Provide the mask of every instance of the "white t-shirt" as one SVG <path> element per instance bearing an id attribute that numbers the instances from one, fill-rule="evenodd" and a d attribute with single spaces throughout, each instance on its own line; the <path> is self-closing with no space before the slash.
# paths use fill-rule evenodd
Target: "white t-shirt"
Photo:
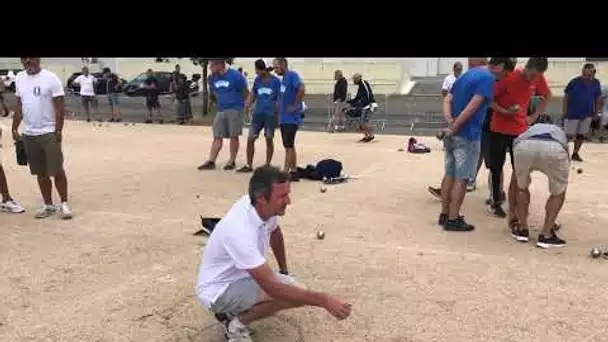
<path id="1" fill-rule="evenodd" d="M 457 78 L 453 73 L 445 77 L 442 87 L 442 90 L 448 91 L 449 92 Z"/>
<path id="2" fill-rule="evenodd" d="M 16 94 L 20 99 L 22 104 L 23 122 L 24 126 L 23 135 L 36 136 L 54 132 L 56 127 L 56 122 L 53 98 L 61 96 L 64 96 L 64 90 L 60 80 L 55 74 L 43 68 L 37 75 L 30 75 L 23 71 L 19 72 L 16 77 Z"/>
<path id="3" fill-rule="evenodd" d="M 72 82 L 78 83 L 80 86 L 80 95 L 83 96 L 94 96 L 95 94 L 95 90 L 94 85 L 96 84 L 97 80 L 95 77 L 90 74 L 86 76 L 84 75 L 80 75 Z"/>
<path id="4" fill-rule="evenodd" d="M 208 309 L 226 289 L 231 284 L 240 279 L 251 276 L 246 270 L 254 269 L 266 263 L 266 255 L 270 245 L 270 236 L 277 226 L 277 218 L 273 217 L 264 223 L 251 203 L 249 195 L 243 195 L 231 208 L 219 223 L 215 227 L 203 252 L 203 261 L 199 269 L 196 293 L 204 306 Z"/>

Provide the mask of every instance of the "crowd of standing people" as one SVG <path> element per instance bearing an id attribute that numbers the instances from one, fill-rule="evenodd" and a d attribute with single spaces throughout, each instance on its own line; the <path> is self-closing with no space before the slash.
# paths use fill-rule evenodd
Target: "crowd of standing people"
<path id="1" fill-rule="evenodd" d="M 486 203 L 491 214 L 500 218 L 506 218 L 513 237 L 518 241 L 525 242 L 529 240 L 528 220 L 530 197 L 528 188 L 531 182 L 530 173 L 535 170 L 544 173 L 549 181 L 549 196 L 546 206 L 545 222 L 536 243 L 541 248 L 561 247 L 567 243 L 557 233 L 560 227 L 556 220 L 565 199 L 571 161 L 582 162 L 579 152 L 594 122 L 600 128 L 608 129 L 605 114 L 601 117 L 605 98 L 602 94 L 600 83 L 595 77 L 595 67 L 590 62 L 584 65 L 580 76 L 573 78 L 565 88 L 561 126 L 552 123 L 552 119 L 545 114 L 545 109 L 552 96 L 544 74 L 548 67 L 548 58 L 531 57 L 523 68 L 516 68 L 516 59 L 495 57 L 489 61 L 485 58 L 469 58 L 469 71 L 462 73 L 462 64 L 454 64 L 454 73 L 446 78 L 444 85 L 444 116 L 448 125 L 441 133 L 446 153 L 445 174 L 441 188 L 429 187 L 429 192 L 443 201 L 438 222 L 447 231 L 470 231 L 475 227 L 466 221 L 460 210 L 466 191 L 475 191 L 476 177 L 483 162 L 489 170 L 489 181 L 490 197 Z M 503 190 L 503 167 L 508 153 L 512 170 L 507 192 Z M 574 141 L 573 153 L 569 152 L 568 141 Z M 504 211 L 502 205 L 505 200 L 508 204 L 508 212 Z"/>
<path id="2" fill-rule="evenodd" d="M 252 173 L 247 194 L 241 197 L 217 224 L 219 228 L 210 236 L 199 272 L 196 290 L 197 298 L 224 324 L 229 341 L 251 341 L 247 325 L 282 310 L 305 306 L 322 307 L 337 319 L 345 319 L 351 314 L 351 304 L 327 293 L 311 291 L 289 275 L 283 237 L 278 221 L 290 203 L 290 182 L 299 180 L 297 171 L 296 137 L 304 118 L 305 84 L 298 73 L 289 69 L 287 58 L 276 58 L 272 65 L 261 59 L 254 62 L 256 76 L 250 92 L 244 74 L 228 67 L 225 59 L 210 60 L 209 86 L 217 102 L 217 110 L 212 129 L 213 138 L 208 158 L 198 169 L 213 170 L 225 139 L 229 140 L 229 159 L 223 170 L 235 170 L 244 118 L 253 109 L 247 141 L 246 162 L 237 172 Z M 542 248 L 562 247 L 567 243 L 558 234 L 557 217 L 565 200 L 571 161 L 582 162 L 580 152 L 584 140 L 602 109 L 604 99 L 592 64 L 584 65 L 581 76 L 572 79 L 565 89 L 563 127 L 552 124 L 543 114 L 552 95 L 544 74 L 548 67 L 547 57 L 532 57 L 519 70 L 513 58 L 470 57 L 466 73 L 460 63 L 454 64 L 454 72 L 444 83 L 443 113 L 447 126 L 440 134 L 445 150 L 445 172 L 440 189 L 430 189 L 442 199 L 438 222 L 446 231 L 470 231 L 475 229 L 460 212 L 468 188 L 473 190 L 478 171 L 484 162 L 490 173 L 490 198 L 488 203 L 490 214 L 506 220 L 512 236 L 517 241 L 528 242 L 530 235 L 529 223 L 531 173 L 538 170 L 547 176 L 549 196 L 545 208 L 545 220 L 535 245 Z M 27 155 L 30 171 L 37 179 L 43 203 L 34 217 L 41 219 L 60 213 L 62 219 L 71 219 L 73 215 L 68 196 L 68 181 L 63 161 L 62 143 L 65 112 L 65 94 L 60 80 L 55 74 L 40 67 L 40 57 L 22 57 L 24 70 L 16 76 L 16 105 L 11 134 L 15 142 L 22 144 Z M 343 126 L 340 116 L 347 106 L 362 110 L 374 102 L 370 85 L 358 73 L 352 77 L 358 88 L 356 98 L 347 101 L 345 81 L 341 71 L 336 71 L 334 126 L 338 130 Z M 144 84 L 146 91 L 147 122 L 152 123 L 155 115 L 162 124 L 157 80 L 149 69 Z M 97 107 L 94 90 L 96 81 L 84 67 L 83 74 L 74 81 L 81 85 L 82 102 L 90 119 L 89 110 Z M 188 101 L 189 89 L 177 68 L 171 86 L 184 119 L 190 115 Z M 113 110 L 111 121 L 121 121 L 117 92 L 122 82 L 109 69 L 103 71 L 108 79 L 108 100 Z M 10 195 L 4 171 L 0 163 L 1 209 L 17 213 L 25 211 Z M 281 133 L 285 156 L 283 171 L 270 165 L 274 151 L 273 137 L 277 127 Z M 254 170 L 253 163 L 256 142 L 263 130 L 267 149 L 265 165 Z M 363 111 L 360 116 L 364 142 L 372 141 L 374 137 L 369 126 L 369 114 Z M 512 170 L 507 193 L 503 191 L 503 169 L 508 152 Z M 273 252 L 280 270 L 274 273 L 265 257 L 270 248 Z M 57 207 L 52 200 L 53 184 L 62 202 Z M 574 151 L 569 153 L 568 141 L 574 141 Z M 506 199 L 509 212 L 503 211 L 502 204 Z M 534 97 L 540 100 L 531 106 Z"/>

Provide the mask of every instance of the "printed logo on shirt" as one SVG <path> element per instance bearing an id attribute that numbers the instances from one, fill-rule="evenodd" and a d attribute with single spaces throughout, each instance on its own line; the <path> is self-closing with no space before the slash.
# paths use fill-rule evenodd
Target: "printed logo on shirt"
<path id="1" fill-rule="evenodd" d="M 39 86 L 35 86 L 33 89 L 33 94 L 36 96 L 40 96 L 41 92 L 41 88 Z"/>
<path id="2" fill-rule="evenodd" d="M 230 85 L 230 81 L 224 80 L 219 80 L 214 83 L 215 88 L 217 89 L 224 88 L 228 88 Z"/>
<path id="3" fill-rule="evenodd" d="M 257 91 L 258 95 L 266 95 L 271 96 L 273 94 L 273 90 L 271 88 L 265 87 L 261 87 L 260 89 L 259 87 Z"/>
<path id="4" fill-rule="evenodd" d="M 280 89 L 281 93 L 285 93 L 286 89 L 286 86 L 282 84 Z"/>

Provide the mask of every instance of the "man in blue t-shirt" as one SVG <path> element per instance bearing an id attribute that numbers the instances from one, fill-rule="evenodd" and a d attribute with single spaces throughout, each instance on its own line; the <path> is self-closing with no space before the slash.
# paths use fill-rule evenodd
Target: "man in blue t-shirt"
<path id="1" fill-rule="evenodd" d="M 595 72 L 595 68 L 592 63 L 588 63 L 583 66 L 582 75 L 572 79 L 566 86 L 563 101 L 563 118 L 565 131 L 569 140 L 574 140 L 574 148 L 572 156 L 573 161 L 583 162 L 579 152 L 582 146 L 584 140 L 589 133 L 592 120 L 602 111 L 602 95 L 600 83 L 594 76 Z"/>
<path id="2" fill-rule="evenodd" d="M 295 138 L 299 127 L 303 120 L 303 110 L 302 105 L 305 92 L 305 87 L 299 75 L 294 71 L 288 70 L 288 63 L 286 58 L 276 58 L 273 62 L 273 68 L 278 75 L 282 77 L 280 90 L 279 111 L 279 120 L 282 139 L 285 150 L 285 171 L 290 173 L 290 181 L 299 181 L 296 171 L 297 165 L 297 157 L 295 147 Z"/>
<path id="3" fill-rule="evenodd" d="M 244 103 L 248 93 L 247 81 L 238 71 L 231 68 L 227 68 L 225 59 L 213 59 L 209 61 L 209 66 L 212 73 L 208 80 L 209 88 L 214 95 L 217 101 L 217 112 L 213 122 L 213 132 L 214 138 L 212 144 L 208 161 L 198 167 L 199 170 L 208 170 L 215 169 L 215 163 L 218 155 L 222 148 L 223 139 L 230 139 L 230 158 L 223 170 L 233 170 L 237 167 L 235 162 L 239 148 L 239 137 L 242 133 Z"/>
<path id="4" fill-rule="evenodd" d="M 253 171 L 252 164 L 255 151 L 255 142 L 263 128 L 266 141 L 266 165 L 270 165 L 274 150 L 273 138 L 278 119 L 278 100 L 280 92 L 281 82 L 278 78 L 270 73 L 272 69 L 263 59 L 258 59 L 254 63 L 256 75 L 252 89 L 247 99 L 245 106 L 245 114 L 249 113 L 249 109 L 255 100 L 255 105 L 248 137 L 246 153 L 247 164 L 241 168 L 236 172 L 248 173 Z"/>
<path id="5" fill-rule="evenodd" d="M 482 126 L 488 107 L 492 100 L 495 78 L 486 66 L 488 62 L 487 58 L 475 57 L 468 58 L 469 70 L 456 80 L 445 99 L 443 109 L 445 118 L 448 124 L 447 128 L 443 129 L 445 153 L 445 175 L 442 182 L 442 207 L 438 222 L 446 231 L 470 231 L 474 229 L 473 225 L 468 224 L 460 214 L 460 209 L 466 193 L 467 182 L 474 173 L 479 155 Z"/>

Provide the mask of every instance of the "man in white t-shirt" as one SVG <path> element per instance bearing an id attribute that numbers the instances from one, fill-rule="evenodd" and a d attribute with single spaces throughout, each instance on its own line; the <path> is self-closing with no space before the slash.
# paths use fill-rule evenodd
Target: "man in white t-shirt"
<path id="1" fill-rule="evenodd" d="M 15 213 L 22 213 L 26 210 L 11 197 L 8 186 L 8 184 L 2 164 L 2 157 L 1 153 L 2 145 L 2 126 L 0 126 L 0 194 L 2 198 L 2 202 L 0 202 L 0 211 Z"/>
<path id="2" fill-rule="evenodd" d="M 456 62 L 453 66 L 453 73 L 452 73 L 445 77 L 442 87 L 442 96 L 445 97 L 449 92 L 457 78 L 461 75 L 463 70 L 463 66 L 461 62 Z"/>
<path id="3" fill-rule="evenodd" d="M 95 88 L 98 81 L 94 76 L 89 73 L 89 69 L 86 66 L 82 68 L 82 74 L 77 77 L 73 82 L 80 85 L 80 95 L 83 107 L 84 107 L 87 118 L 87 122 L 91 122 L 90 107 L 92 106 L 98 115 L 97 108 L 97 101 L 95 95 Z"/>
<path id="4" fill-rule="evenodd" d="M 61 147 L 65 105 L 64 90 L 60 80 L 55 74 L 45 69 L 40 69 L 40 57 L 22 57 L 21 61 L 25 70 L 18 73 L 16 77 L 16 93 L 17 104 L 13 120 L 12 129 L 13 139 L 17 141 L 22 139 L 27 153 L 30 170 L 32 174 L 37 176 L 39 187 L 45 204 L 36 213 L 36 218 L 45 218 L 51 216 L 57 211 L 57 207 L 53 205 L 52 194 L 52 176 L 61 201 L 60 210 L 62 219 L 72 219 L 72 212 L 68 202 L 68 194 L 67 179 L 63 165 L 64 158 Z M 21 136 L 18 130 L 22 120 L 25 125 Z"/>
<path id="5" fill-rule="evenodd" d="M 283 216 L 287 207 L 290 203 L 290 190 L 289 175 L 272 166 L 266 165 L 255 170 L 250 180 L 248 194 L 240 198 L 216 226 L 211 234 L 203 255 L 203 261 L 199 270 L 196 292 L 197 296 L 204 306 L 216 314 L 216 318 L 225 317 L 224 323 L 229 341 L 251 341 L 247 327 L 252 322 L 272 315 L 279 311 L 307 305 L 322 307 L 338 319 L 346 319 L 350 314 L 351 306 L 342 300 L 324 293 L 310 291 L 299 285 L 288 274 L 283 235 L 277 221 L 277 216 Z M 270 267 L 265 256 L 271 247 L 280 271 L 276 274 Z"/>

